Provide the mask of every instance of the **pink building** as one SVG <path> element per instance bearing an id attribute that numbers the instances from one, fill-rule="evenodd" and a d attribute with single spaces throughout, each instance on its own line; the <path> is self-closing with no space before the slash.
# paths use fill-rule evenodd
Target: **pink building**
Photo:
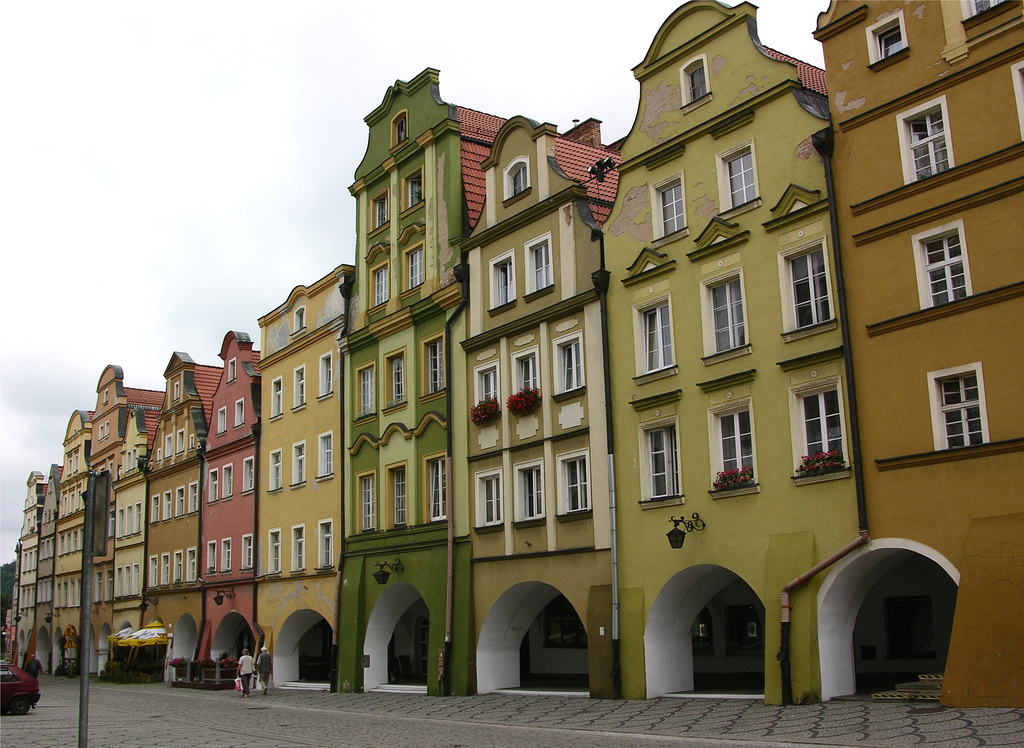
<path id="1" fill-rule="evenodd" d="M 213 396 L 212 418 L 203 461 L 204 466 L 200 560 L 200 570 L 203 593 L 203 617 L 205 625 L 200 637 L 199 656 L 219 659 L 224 653 L 237 658 L 245 647 L 254 653 L 263 636 L 257 625 L 254 568 L 256 529 L 255 524 L 260 428 L 260 389 L 259 352 L 253 350 L 253 342 L 247 333 L 231 331 L 226 334 L 219 354 L 224 363 L 220 382 Z"/>

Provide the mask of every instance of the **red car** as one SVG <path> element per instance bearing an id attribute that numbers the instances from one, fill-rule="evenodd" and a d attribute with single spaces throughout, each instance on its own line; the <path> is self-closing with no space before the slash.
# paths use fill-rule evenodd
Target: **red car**
<path id="1" fill-rule="evenodd" d="M 0 712 L 24 715 L 40 700 L 40 694 L 38 680 L 22 669 L 12 664 L 2 663 L 0 667 Z"/>

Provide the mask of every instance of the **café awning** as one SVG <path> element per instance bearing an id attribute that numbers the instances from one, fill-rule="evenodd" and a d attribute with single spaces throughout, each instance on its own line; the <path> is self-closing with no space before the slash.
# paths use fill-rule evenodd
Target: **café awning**
<path id="1" fill-rule="evenodd" d="M 168 637 L 164 624 L 160 621 L 155 621 L 142 628 L 118 639 L 115 643 L 119 646 L 138 647 L 153 645 L 164 645 L 168 644 Z"/>

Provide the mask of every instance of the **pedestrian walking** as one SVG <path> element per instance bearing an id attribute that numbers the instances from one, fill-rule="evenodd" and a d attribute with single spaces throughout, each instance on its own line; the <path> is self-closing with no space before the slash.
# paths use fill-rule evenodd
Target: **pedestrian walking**
<path id="1" fill-rule="evenodd" d="M 254 671 L 254 661 L 247 648 L 244 648 L 238 664 L 238 674 L 242 683 L 243 698 L 251 697 L 250 688 L 251 679 Z"/>
<path id="2" fill-rule="evenodd" d="M 30 656 L 23 669 L 33 677 L 38 679 L 42 669 L 40 661 L 33 656 Z"/>
<path id="3" fill-rule="evenodd" d="M 258 673 L 259 680 L 262 685 L 264 695 L 266 696 L 268 692 L 270 679 L 272 675 L 273 665 L 273 661 L 266 646 L 263 646 L 256 660 L 256 666 Z"/>

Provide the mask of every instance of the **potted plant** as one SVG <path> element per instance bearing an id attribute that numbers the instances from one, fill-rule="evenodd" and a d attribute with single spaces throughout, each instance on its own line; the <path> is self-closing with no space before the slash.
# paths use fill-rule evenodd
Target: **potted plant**
<path id="1" fill-rule="evenodd" d="M 196 662 L 202 673 L 202 680 L 214 682 L 218 680 L 218 673 L 217 662 L 211 658 L 202 658 Z"/>
<path id="2" fill-rule="evenodd" d="M 470 419 L 475 424 L 481 424 L 496 418 L 500 413 L 500 406 L 496 398 L 485 398 L 470 408 Z"/>
<path id="3" fill-rule="evenodd" d="M 177 657 L 169 660 L 168 665 L 174 669 L 176 680 L 188 680 L 188 667 L 189 659 L 182 657 Z"/>
<path id="4" fill-rule="evenodd" d="M 797 470 L 797 477 L 812 476 L 845 469 L 846 465 L 840 450 L 832 450 L 803 456 Z"/>
<path id="5" fill-rule="evenodd" d="M 508 398 L 506 405 L 509 412 L 518 415 L 523 415 L 531 412 L 539 406 L 542 398 L 539 389 L 527 387 L 525 387 L 520 390 Z"/>
<path id="6" fill-rule="evenodd" d="M 753 484 L 754 480 L 753 471 L 751 467 L 743 467 L 729 470 L 718 473 L 713 485 L 714 490 L 718 491 L 735 489 L 745 487 Z"/>

